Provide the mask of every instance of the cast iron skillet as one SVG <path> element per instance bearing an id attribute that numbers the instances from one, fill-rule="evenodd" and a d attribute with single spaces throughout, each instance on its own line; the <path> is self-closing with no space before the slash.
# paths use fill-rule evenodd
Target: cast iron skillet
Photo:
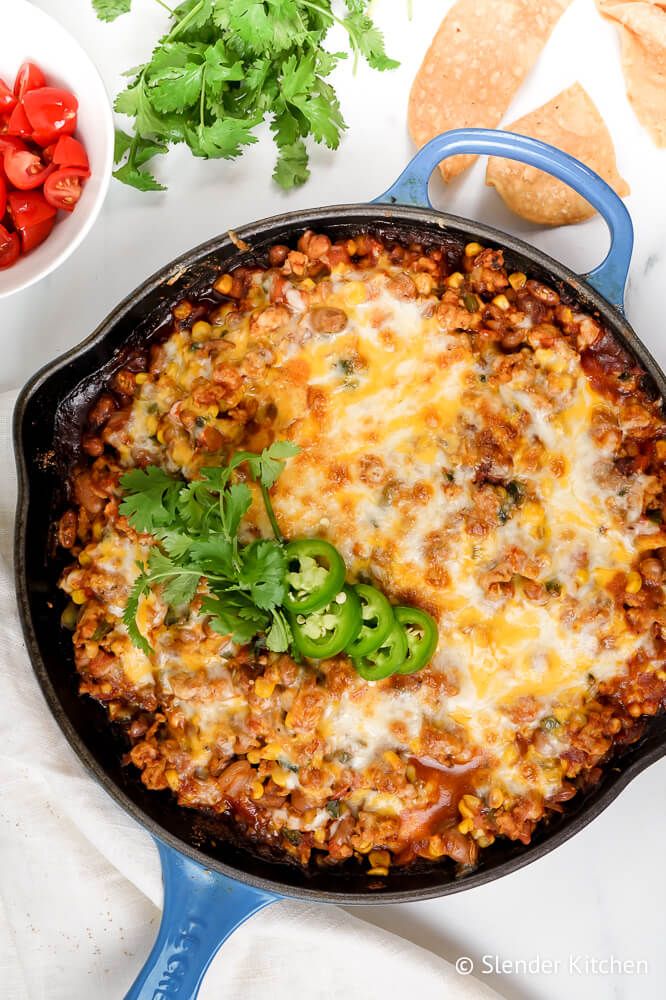
<path id="1" fill-rule="evenodd" d="M 648 721 L 642 739 L 608 764 L 601 781 L 591 792 L 574 797 L 562 815 L 538 827 L 529 846 L 499 841 L 484 851 L 478 868 L 460 878 L 446 863 L 420 863 L 373 882 L 354 866 L 306 871 L 252 848 L 197 813 L 177 806 L 170 794 L 145 790 L 134 768 L 120 766 L 123 749 L 99 704 L 79 697 L 69 636 L 58 626 L 61 607 L 55 585 L 61 566 L 50 557 L 50 526 L 61 500 L 63 474 L 75 459 L 81 425 L 90 402 L 105 377 L 122 363 L 117 356 L 118 349 L 146 339 L 161 323 L 177 300 L 207 289 L 218 274 L 239 263 L 260 260 L 270 244 L 293 243 L 306 227 L 340 238 L 368 229 L 399 240 L 460 246 L 472 240 L 503 248 L 510 269 L 523 271 L 557 287 L 564 299 L 597 313 L 646 370 L 654 392 L 666 396 L 666 377 L 622 316 L 622 300 L 634 237 L 627 209 L 607 184 L 581 163 L 541 142 L 511 134 L 477 129 L 453 131 L 435 138 L 417 154 L 396 183 L 373 203 L 307 210 L 254 223 L 237 232 L 251 249 L 240 251 L 228 236 L 220 236 L 182 256 L 134 291 L 85 342 L 41 370 L 23 390 L 16 407 L 14 428 L 19 480 L 15 559 L 19 609 L 33 667 L 50 708 L 73 749 L 97 781 L 132 816 L 155 837 L 162 861 L 165 895 L 163 919 L 153 952 L 127 996 L 132 1000 L 165 1000 L 169 997 L 195 997 L 206 969 L 223 940 L 248 916 L 283 895 L 345 904 L 410 901 L 446 895 L 491 881 L 539 858 L 572 836 L 603 810 L 635 775 L 666 752 L 666 727 L 663 717 Z M 428 197 L 428 177 L 444 157 L 460 153 L 500 154 L 546 170 L 572 186 L 600 211 L 611 231 L 611 249 L 602 264 L 584 278 L 537 250 L 502 232 L 433 210 Z"/>

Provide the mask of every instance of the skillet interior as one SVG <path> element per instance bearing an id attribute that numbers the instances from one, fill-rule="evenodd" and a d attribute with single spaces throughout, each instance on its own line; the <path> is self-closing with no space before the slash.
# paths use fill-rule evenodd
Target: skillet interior
<path id="1" fill-rule="evenodd" d="M 110 373 L 121 366 L 117 351 L 150 337 L 161 325 L 173 304 L 184 296 L 204 293 L 222 270 L 258 259 L 275 243 L 293 244 L 305 227 L 326 232 L 333 238 L 348 237 L 366 229 L 403 242 L 418 241 L 457 248 L 472 240 L 503 248 L 511 270 L 521 270 L 558 288 L 563 299 L 597 313 L 646 370 L 652 392 L 666 397 L 666 377 L 620 314 L 571 271 L 533 248 L 498 231 L 433 211 L 395 206 L 360 205 L 311 210 L 266 220 L 237 231 L 251 249 L 240 251 L 229 236 L 219 237 L 193 250 L 151 278 L 125 300 L 85 342 L 38 373 L 25 388 L 15 410 L 15 440 L 19 477 L 15 562 L 19 607 L 32 664 L 53 714 L 82 762 L 120 805 L 159 838 L 208 867 L 261 888 L 291 895 L 355 903 L 413 900 L 444 895 L 488 882 L 533 861 L 569 838 L 607 806 L 631 778 L 666 752 L 666 717 L 648 720 L 643 738 L 607 765 L 601 783 L 567 803 L 564 814 L 537 826 L 530 845 L 498 841 L 482 852 L 478 868 L 460 878 L 448 864 L 421 862 L 410 868 L 392 870 L 389 877 L 372 882 L 357 866 L 304 870 L 244 846 L 231 828 L 225 830 L 195 812 L 177 806 L 170 793 L 149 791 L 142 785 L 137 770 L 119 763 L 125 748 L 100 705 L 79 697 L 69 635 L 58 625 L 62 607 L 55 585 L 63 563 L 53 559 L 50 525 L 64 498 L 62 481 L 77 454 L 81 426 L 90 403 Z"/>

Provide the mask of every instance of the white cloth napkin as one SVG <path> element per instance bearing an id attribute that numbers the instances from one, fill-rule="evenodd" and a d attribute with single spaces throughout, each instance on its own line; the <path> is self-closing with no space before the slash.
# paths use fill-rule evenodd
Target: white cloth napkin
<path id="1" fill-rule="evenodd" d="M 11 559 L 16 488 L 11 432 L 14 393 L 0 396 L 0 994 L 10 1000 L 119 1000 L 134 979 L 156 935 L 162 893 L 158 857 L 152 840 L 89 777 L 66 742 L 44 702 L 27 657 L 16 612 Z M 269 906 L 241 927 L 221 949 L 208 972 L 200 993 L 201 1000 L 295 1000 L 317 998 L 354 1000 L 396 995 L 453 1000 L 490 1000 L 499 994 L 472 978 L 459 976 L 448 962 L 419 947 L 356 918 L 337 907 L 286 901 Z"/>

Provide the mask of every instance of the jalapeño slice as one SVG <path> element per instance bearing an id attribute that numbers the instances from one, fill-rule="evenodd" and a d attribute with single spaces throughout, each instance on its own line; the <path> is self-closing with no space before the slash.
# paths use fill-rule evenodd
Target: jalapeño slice
<path id="1" fill-rule="evenodd" d="M 416 607 L 398 606 L 393 609 L 395 617 L 405 631 L 407 643 L 407 655 L 405 660 L 398 670 L 399 674 L 411 674 L 423 668 L 430 660 L 436 649 L 438 641 L 438 628 L 433 618 L 423 610 Z"/>
<path id="2" fill-rule="evenodd" d="M 291 614 L 303 614 L 324 609 L 342 589 L 344 583 L 346 571 L 345 563 L 335 547 L 322 539 L 312 538 L 289 542 L 285 547 L 288 571 L 286 576 L 287 588 L 284 605 Z"/>
<path id="3" fill-rule="evenodd" d="M 366 681 L 375 681 L 383 679 L 395 673 L 407 659 L 407 636 L 404 628 L 398 621 L 394 621 L 393 627 L 379 648 L 364 656 L 353 658 L 353 665 L 359 675 Z"/>
<path id="4" fill-rule="evenodd" d="M 294 642 L 299 652 L 304 656 L 311 659 L 321 659 L 334 656 L 343 651 L 359 632 L 362 624 L 360 600 L 354 590 L 346 585 L 325 608 L 306 614 L 299 613 L 290 615 Z"/>
<path id="5" fill-rule="evenodd" d="M 361 603 L 362 626 L 358 635 L 347 647 L 345 651 L 353 658 L 366 656 L 379 648 L 387 637 L 395 623 L 393 610 L 387 598 L 376 588 L 368 584 L 358 583 L 353 586 L 358 595 Z"/>

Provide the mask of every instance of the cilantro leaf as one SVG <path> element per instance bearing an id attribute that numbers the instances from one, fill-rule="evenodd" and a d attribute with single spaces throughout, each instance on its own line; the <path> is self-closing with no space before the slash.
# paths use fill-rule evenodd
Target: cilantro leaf
<path id="1" fill-rule="evenodd" d="M 136 620 L 140 601 L 150 588 L 149 578 L 146 574 L 143 564 L 139 562 L 140 573 L 135 582 L 129 596 L 123 615 L 123 621 L 128 630 L 131 642 L 147 656 L 151 656 L 154 652 L 150 644 L 140 631 Z"/>
<path id="2" fill-rule="evenodd" d="M 125 494 L 119 508 L 121 514 L 127 517 L 136 530 L 144 532 L 154 532 L 160 525 L 165 525 L 172 519 L 181 485 L 180 481 L 168 475 L 156 466 L 149 466 L 145 470 L 133 469 L 120 477 L 120 485 Z"/>
<path id="3" fill-rule="evenodd" d="M 275 441 L 261 453 L 260 462 L 260 482 L 268 488 L 272 487 L 285 467 L 285 459 L 292 457 L 299 453 L 300 448 L 292 442 L 286 441 Z"/>
<path id="4" fill-rule="evenodd" d="M 287 190 L 303 184 L 308 180 L 310 173 L 308 166 L 308 154 L 304 143 L 301 138 L 293 143 L 285 145 L 280 148 L 278 158 L 273 173 L 273 177 L 280 186 Z"/>
<path id="5" fill-rule="evenodd" d="M 231 634 L 233 641 L 241 645 L 245 645 L 251 641 L 257 633 L 263 630 L 268 625 L 268 616 L 253 605 L 250 599 L 241 594 L 235 592 L 231 594 L 221 594 L 204 598 L 202 605 L 202 612 L 210 616 L 210 628 L 219 634 L 226 635 Z"/>
<path id="6" fill-rule="evenodd" d="M 232 159 L 241 155 L 245 147 L 257 141 L 254 129 L 268 119 L 279 154 L 273 173 L 274 181 L 286 190 L 304 183 L 310 176 L 306 143 L 308 137 L 335 150 L 346 127 L 335 91 L 326 80 L 345 53 L 329 51 L 323 47 L 328 31 L 336 22 L 346 30 L 350 50 L 381 71 L 398 65 L 385 54 L 383 38 L 368 15 L 370 0 L 345 0 L 345 13 L 340 17 L 333 13 L 331 0 L 183 0 L 170 14 L 170 29 L 160 38 L 148 61 L 125 74 L 133 80 L 115 100 L 115 110 L 134 119 L 134 134 L 117 134 L 115 178 L 142 191 L 162 190 L 162 186 L 142 165 L 174 143 L 185 142 L 196 157 Z M 99 16 L 109 21 L 130 9 L 131 0 L 91 0 Z"/>
<path id="7" fill-rule="evenodd" d="M 250 544 L 244 549 L 239 577 L 242 584 L 248 587 L 252 598 L 256 606 L 264 610 L 270 610 L 284 601 L 286 589 L 285 582 L 287 567 L 284 552 L 280 544 L 272 540 L 260 540 Z"/>
<path id="8" fill-rule="evenodd" d="M 92 0 L 93 7 L 99 19 L 105 21 L 110 22 L 125 13 L 129 12 L 131 5 L 131 0 Z"/>
<path id="9" fill-rule="evenodd" d="M 291 627 L 284 613 L 279 609 L 275 609 L 272 616 L 272 622 L 270 627 L 266 633 L 266 645 L 269 650 L 273 652 L 284 652 L 288 650 L 289 646 L 293 639 Z"/>

